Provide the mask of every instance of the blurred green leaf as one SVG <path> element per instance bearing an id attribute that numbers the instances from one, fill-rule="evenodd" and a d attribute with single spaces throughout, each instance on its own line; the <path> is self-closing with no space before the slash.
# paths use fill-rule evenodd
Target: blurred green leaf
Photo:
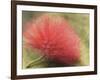
<path id="1" fill-rule="evenodd" d="M 38 51 L 34 49 L 35 50 L 33 50 L 29 48 L 28 49 L 24 48 L 23 49 L 23 68 L 31 68 L 29 67 L 33 68 L 31 67 L 35 68 L 36 66 L 36 68 L 41 67 L 45 67 L 47 65 L 46 62 L 46 61 L 43 55 L 40 55 Z"/>

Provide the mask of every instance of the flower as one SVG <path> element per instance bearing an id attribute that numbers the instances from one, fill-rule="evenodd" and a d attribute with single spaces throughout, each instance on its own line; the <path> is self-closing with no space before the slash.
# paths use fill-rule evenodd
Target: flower
<path id="1" fill-rule="evenodd" d="M 78 62 L 80 58 L 80 39 L 79 37 L 69 23 L 64 18 L 60 16 L 56 16 L 48 14 L 44 14 L 35 20 L 29 21 L 26 26 L 27 27 L 25 31 L 23 33 L 24 38 L 25 42 L 29 47 L 30 45 L 33 49 L 35 48 L 39 50 L 41 50 L 42 53 L 41 54 L 45 55 L 45 57 L 56 62 L 63 63 L 61 64 L 68 65 L 72 65 Z"/>

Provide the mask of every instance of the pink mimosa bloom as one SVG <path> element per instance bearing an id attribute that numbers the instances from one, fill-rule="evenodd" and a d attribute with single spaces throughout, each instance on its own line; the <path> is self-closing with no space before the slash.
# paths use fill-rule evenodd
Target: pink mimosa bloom
<path id="1" fill-rule="evenodd" d="M 41 50 L 42 52 L 41 54 L 45 55 L 48 59 L 53 60 L 57 62 L 59 62 L 66 65 L 70 65 L 75 64 L 78 60 L 79 62 L 80 56 L 80 40 L 78 36 L 69 24 L 68 21 L 67 21 L 63 18 L 59 16 L 54 16 L 49 14 L 45 14 L 41 16 L 34 21 L 30 22 L 28 22 L 27 29 L 23 32 L 25 33 L 23 33 L 26 44 L 30 45 L 33 49 L 34 48 Z"/>

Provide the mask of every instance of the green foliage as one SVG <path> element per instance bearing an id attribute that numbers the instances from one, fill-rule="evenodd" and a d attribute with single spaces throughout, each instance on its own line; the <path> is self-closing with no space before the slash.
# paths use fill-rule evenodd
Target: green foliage
<path id="1" fill-rule="evenodd" d="M 34 50 L 30 48 L 23 48 L 23 62 L 22 60 L 23 64 L 23 69 L 26 68 L 31 68 L 29 67 L 33 68 L 31 67 L 35 68 L 42 67 L 46 67 L 47 65 L 46 61 L 44 57 L 44 56 L 39 54 L 40 52 L 38 50 L 34 49 Z"/>

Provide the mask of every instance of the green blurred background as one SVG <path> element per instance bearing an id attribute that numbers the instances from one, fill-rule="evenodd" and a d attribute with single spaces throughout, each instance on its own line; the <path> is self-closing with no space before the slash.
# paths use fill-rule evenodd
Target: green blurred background
<path id="1" fill-rule="evenodd" d="M 73 66 L 84 66 L 89 65 L 89 14 L 83 13 L 59 13 L 47 12 L 43 12 L 27 11 L 23 11 L 22 14 L 22 25 L 23 31 L 25 30 L 25 26 L 24 25 L 28 22 L 34 19 L 35 20 L 40 16 L 43 14 L 48 14 L 48 13 L 52 15 L 64 17 L 67 21 L 69 21 L 70 24 L 79 36 L 81 40 L 81 58 L 80 62 L 79 62 L 75 65 Z M 22 63 L 23 63 L 22 66 L 23 69 L 28 68 L 38 68 L 53 67 L 64 67 L 65 65 L 60 64 L 59 66 L 59 64 L 48 60 L 44 58 L 42 57 L 44 56 L 39 55 L 37 50 L 33 50 L 29 48 L 25 48 L 23 47 L 23 53 L 22 60 L 23 58 Z M 23 45 L 24 47 L 24 39 L 23 41 Z"/>

